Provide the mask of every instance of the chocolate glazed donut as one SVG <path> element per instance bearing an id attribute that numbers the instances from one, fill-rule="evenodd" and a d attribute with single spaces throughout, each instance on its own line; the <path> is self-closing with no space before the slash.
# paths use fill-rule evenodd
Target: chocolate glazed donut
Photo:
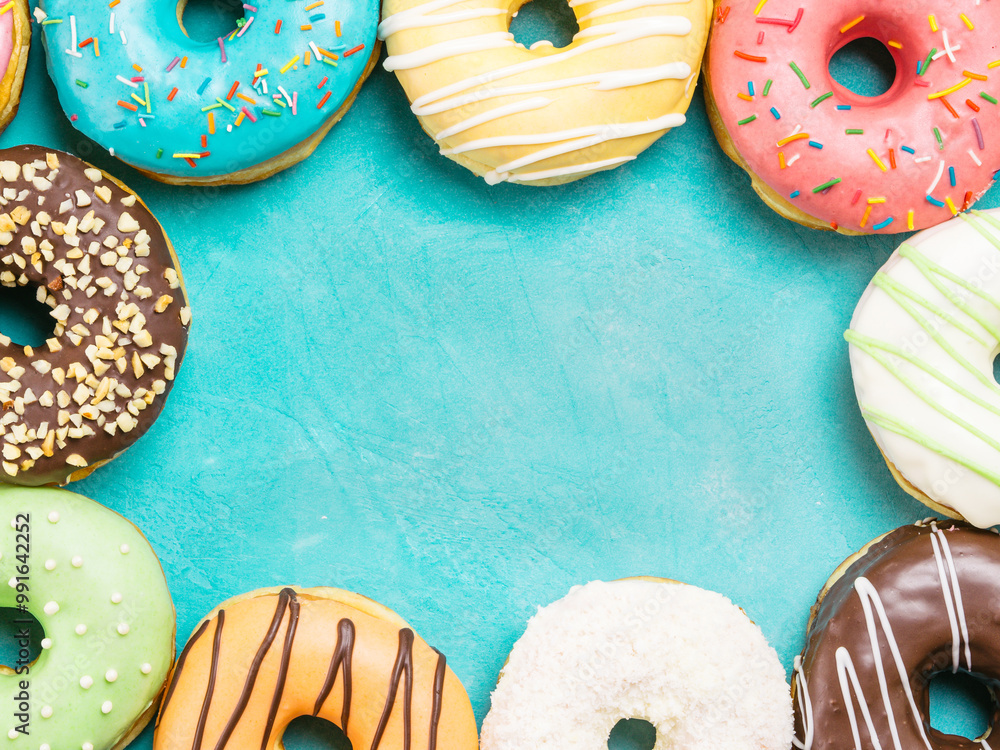
<path id="1" fill-rule="evenodd" d="M 828 582 L 813 609 L 803 655 L 796 657 L 792 687 L 795 709 L 796 747 L 802 750 L 987 750 L 986 737 L 975 740 L 944 734 L 929 726 L 929 682 L 934 675 L 946 671 L 969 673 L 988 687 L 992 700 L 991 730 L 1000 718 L 996 692 L 1000 686 L 1000 536 L 959 522 L 926 520 L 879 537 L 841 565 Z"/>

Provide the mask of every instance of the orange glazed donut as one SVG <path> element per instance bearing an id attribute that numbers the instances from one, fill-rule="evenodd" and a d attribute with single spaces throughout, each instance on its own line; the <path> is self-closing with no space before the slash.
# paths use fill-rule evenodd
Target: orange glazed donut
<path id="1" fill-rule="evenodd" d="M 463 685 L 446 664 L 445 657 L 420 639 L 396 613 L 365 597 L 339 589 L 286 587 L 257 590 L 231 599 L 209 614 L 195 631 L 175 665 L 160 712 L 153 750 L 280 750 L 282 734 L 291 720 L 304 715 L 319 716 L 341 727 L 354 748 L 377 750 L 477 750 L 478 740 L 475 718 Z"/>

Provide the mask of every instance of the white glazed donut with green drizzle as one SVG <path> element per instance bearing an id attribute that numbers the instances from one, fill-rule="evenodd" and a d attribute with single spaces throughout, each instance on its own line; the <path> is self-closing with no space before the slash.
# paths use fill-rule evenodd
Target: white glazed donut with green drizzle
<path id="1" fill-rule="evenodd" d="M 149 721 L 172 663 L 175 638 L 175 613 L 159 561 L 141 532 L 123 517 L 78 494 L 54 488 L 25 488 L 0 485 L 0 579 L 0 607 L 24 608 L 39 621 L 45 633 L 39 658 L 27 666 L 13 665 L 20 674 L 5 668 L 0 675 L 0 699 L 5 707 L 0 722 L 0 747 L 16 750 L 105 750 L 126 746 Z"/>
<path id="2" fill-rule="evenodd" d="M 1000 210 L 969 212 L 914 236 L 895 251 L 863 294 L 845 337 L 850 343 L 850 359 L 857 397 L 866 423 L 896 479 L 906 491 L 934 509 L 985 528 L 1000 523 L 1000 387 L 994 377 L 993 362 L 1000 348 Z"/>

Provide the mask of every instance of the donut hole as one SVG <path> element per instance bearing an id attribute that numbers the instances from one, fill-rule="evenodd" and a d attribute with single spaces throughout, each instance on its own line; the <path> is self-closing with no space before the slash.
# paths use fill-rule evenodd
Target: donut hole
<path id="1" fill-rule="evenodd" d="M 929 683 L 929 722 L 931 727 L 941 733 L 975 739 L 983 736 L 990 728 L 990 719 L 995 707 L 995 700 L 985 682 L 962 670 L 955 674 L 948 671 L 933 676 Z"/>
<path id="2" fill-rule="evenodd" d="M 2 607 L 0 611 L 0 673 L 7 674 L 14 672 L 20 667 L 29 666 L 36 661 L 41 652 L 41 642 L 44 637 L 44 631 L 37 619 L 29 613 L 13 608 Z"/>
<path id="3" fill-rule="evenodd" d="M 297 718 L 288 724 L 281 738 L 281 745 L 287 750 L 353 750 L 351 743 L 342 730 L 333 723 L 322 718 L 310 716 L 303 716 Z"/>
<path id="4" fill-rule="evenodd" d="M 616 724 L 611 733 L 608 742 L 608 750 L 652 750 L 656 741 L 656 729 L 650 722 L 639 719 L 623 719 Z"/>
<path id="5" fill-rule="evenodd" d="M 36 287 L 30 286 L 0 287 L 0 332 L 14 343 L 21 346 L 43 347 L 47 338 L 53 338 L 56 322 L 51 316 L 51 308 L 37 300 Z"/>
<path id="6" fill-rule="evenodd" d="M 568 46 L 579 29 L 574 13 L 565 0 L 531 0 L 514 12 L 509 29 L 517 42 L 528 49 L 535 45 L 562 48 Z"/>
<path id="7" fill-rule="evenodd" d="M 897 70 L 894 58 L 888 47 L 878 40 L 870 37 L 863 37 L 852 41 L 837 50 L 830 59 L 829 68 L 830 75 L 839 84 L 860 97 L 878 97 L 890 90 L 897 76 Z"/>
<path id="8" fill-rule="evenodd" d="M 210 42 L 227 35 L 239 27 L 245 16 L 242 0 L 180 0 L 177 7 L 178 22 L 184 34 L 194 41 L 203 42 Z"/>

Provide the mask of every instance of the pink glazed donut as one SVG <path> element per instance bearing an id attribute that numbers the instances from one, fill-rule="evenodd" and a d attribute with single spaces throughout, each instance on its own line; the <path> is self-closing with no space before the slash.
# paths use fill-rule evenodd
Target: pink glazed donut
<path id="1" fill-rule="evenodd" d="M 17 112 L 25 73 L 31 37 L 31 29 L 28 4 L 27 0 L 0 0 L 0 132 L 6 127 Z"/>
<path id="2" fill-rule="evenodd" d="M 718 0 L 705 66 L 707 103 L 712 126 L 725 152 L 751 176 L 753 188 L 777 213 L 812 228 L 836 230 L 846 234 L 903 232 L 936 225 L 973 205 L 992 184 L 1000 147 L 1000 50 L 1000 5 L 976 0 L 938 0 L 934 3 L 858 0 Z M 828 71 L 831 57 L 846 44 L 866 36 L 884 44 L 894 59 L 897 74 L 889 90 L 880 96 L 863 97 L 838 84 Z"/>

